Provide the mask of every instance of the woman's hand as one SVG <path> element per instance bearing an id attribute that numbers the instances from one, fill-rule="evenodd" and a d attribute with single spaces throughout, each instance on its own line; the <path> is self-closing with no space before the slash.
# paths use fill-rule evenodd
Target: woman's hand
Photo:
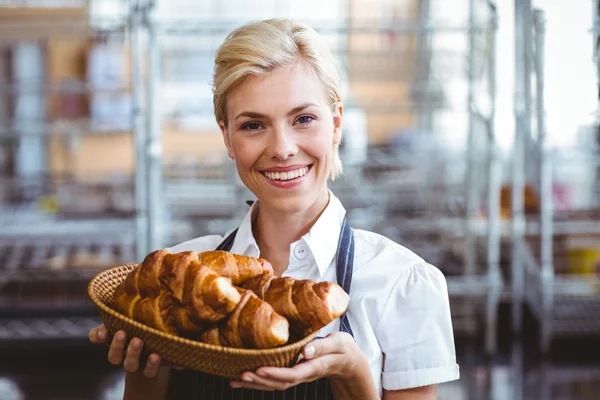
<path id="1" fill-rule="evenodd" d="M 127 336 L 125 332 L 121 330 L 115 334 L 110 345 L 108 356 L 108 361 L 112 364 L 116 366 L 123 364 L 124 369 L 128 372 L 137 372 L 140 368 L 141 360 L 140 360 L 143 348 L 143 341 L 138 338 L 133 338 L 127 345 Z M 153 353 L 149 356 L 143 371 L 144 376 L 151 378 L 156 376 L 161 366 L 161 357 L 157 354 Z M 89 338 L 92 343 L 99 344 L 105 344 L 110 342 L 110 335 L 104 325 L 100 325 L 89 332 Z"/>
<path id="2" fill-rule="evenodd" d="M 303 360 L 291 368 L 263 367 L 254 372 L 245 372 L 242 376 L 242 381 L 230 381 L 231 388 L 247 388 L 261 390 L 284 390 L 305 382 L 311 382 L 320 378 L 326 377 L 343 385 L 343 382 L 349 382 L 361 375 L 361 380 L 364 376 L 365 367 L 368 374 L 368 379 L 372 382 L 367 362 L 349 333 L 335 332 L 323 339 L 319 339 L 311 342 L 303 350 Z"/>

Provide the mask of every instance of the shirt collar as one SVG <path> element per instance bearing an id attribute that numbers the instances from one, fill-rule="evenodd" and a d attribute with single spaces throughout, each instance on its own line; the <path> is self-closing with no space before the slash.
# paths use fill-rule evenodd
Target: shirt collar
<path id="1" fill-rule="evenodd" d="M 321 277 L 330 265 L 336 254 L 343 221 L 346 213 L 346 211 L 339 199 L 329 190 L 329 202 L 325 209 L 308 233 L 303 236 L 300 240 L 306 242 L 317 265 Z M 238 231 L 231 250 L 232 253 L 241 254 L 254 257 L 260 257 L 260 251 L 252 231 L 252 224 L 258 213 L 258 202 L 255 202 L 250 209 L 240 224 Z"/>
<path id="2" fill-rule="evenodd" d="M 301 238 L 307 243 L 314 258 L 318 268 L 321 277 L 322 277 L 334 258 L 336 254 L 343 221 L 346 213 L 345 209 L 337 197 L 329 190 L 330 197 L 328 205 L 308 233 Z"/>
<path id="3" fill-rule="evenodd" d="M 258 202 L 255 201 L 240 224 L 233 244 L 231 249 L 231 253 L 244 255 L 252 257 L 260 257 L 260 251 L 257 243 L 253 235 L 252 225 L 258 214 Z"/>

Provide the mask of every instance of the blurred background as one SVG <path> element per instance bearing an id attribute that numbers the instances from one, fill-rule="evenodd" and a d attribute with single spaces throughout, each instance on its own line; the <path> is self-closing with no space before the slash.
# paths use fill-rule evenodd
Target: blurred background
<path id="1" fill-rule="evenodd" d="M 107 347 L 88 344 L 88 331 L 100 323 L 96 309 L 87 296 L 87 284 L 100 270 L 140 260 L 149 251 L 205 234 L 222 233 L 237 226 L 253 196 L 241 184 L 226 154 L 213 114 L 211 83 L 214 51 L 230 31 L 245 22 L 272 17 L 289 17 L 311 24 L 330 44 L 341 72 L 345 94 L 343 158 L 346 174 L 330 186 L 347 208 L 350 225 L 380 233 L 408 247 L 442 270 L 448 281 L 461 380 L 440 385 L 439 399 L 600 399 L 600 0 L 196 0 L 0 0 L 0 399 L 120 399 L 124 373 L 106 362 Z"/>

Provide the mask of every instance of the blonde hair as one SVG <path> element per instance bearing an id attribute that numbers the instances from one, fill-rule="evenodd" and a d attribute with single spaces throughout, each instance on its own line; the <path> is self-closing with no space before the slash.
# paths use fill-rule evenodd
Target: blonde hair
<path id="1" fill-rule="evenodd" d="M 222 121 L 227 127 L 226 106 L 227 95 L 251 76 L 259 76 L 269 74 L 274 68 L 302 65 L 317 76 L 325 89 L 326 99 L 332 106 L 341 101 L 342 93 L 339 75 L 330 51 L 317 32 L 308 26 L 286 19 L 270 19 L 245 25 L 230 33 L 217 51 L 213 79 L 213 95 L 214 111 L 217 122 Z M 330 177 L 334 181 L 342 172 L 342 165 L 339 153 L 339 143 L 333 146 L 333 159 Z"/>

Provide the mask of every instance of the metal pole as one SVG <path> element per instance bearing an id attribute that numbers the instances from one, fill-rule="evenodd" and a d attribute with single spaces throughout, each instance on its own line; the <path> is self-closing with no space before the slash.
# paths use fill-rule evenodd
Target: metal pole
<path id="1" fill-rule="evenodd" d="M 593 36 L 593 52 L 596 64 L 597 70 L 597 97 L 600 101 L 600 0 L 592 0 L 592 12 L 593 24 L 592 28 Z"/>
<path id="2" fill-rule="evenodd" d="M 541 234 L 541 274 L 543 317 L 541 322 L 542 330 L 542 351 L 547 352 L 550 345 L 552 326 L 553 292 L 554 275 L 553 256 L 553 210 L 552 187 L 552 167 L 545 126 L 544 77 L 545 16 L 543 10 L 535 10 L 534 17 L 535 39 L 535 67 L 537 107 L 536 111 L 539 148 L 540 176 Z"/>
<path id="3" fill-rule="evenodd" d="M 478 204 L 478 188 L 476 184 L 475 167 L 476 151 L 475 147 L 476 143 L 475 136 L 475 116 L 473 111 L 474 95 L 474 62 L 475 32 L 470 28 L 469 33 L 468 77 L 468 95 L 467 99 L 468 117 L 468 131 L 467 154 L 466 187 L 467 195 L 466 199 L 465 238 L 465 275 L 473 275 L 476 271 L 476 238 L 473 229 L 473 219 L 477 212 Z M 469 27 L 474 27 L 475 0 L 469 0 Z"/>
<path id="4" fill-rule="evenodd" d="M 514 332 L 520 332 L 522 325 L 522 307 L 524 296 L 524 272 L 522 258 L 519 249 L 519 243 L 523 240 L 525 229 L 524 206 L 523 202 L 524 180 L 525 136 L 528 122 L 526 109 L 525 80 L 526 71 L 525 42 L 526 19 L 523 13 L 529 0 L 515 0 L 515 88 L 514 111 L 516 120 L 513 150 L 512 177 L 512 257 L 511 264 L 512 286 L 512 324 Z"/>
<path id="5" fill-rule="evenodd" d="M 418 125 L 421 131 L 431 134 L 432 128 L 432 108 L 429 95 L 431 90 L 430 86 L 431 46 L 431 34 L 426 31 L 418 32 L 417 39 L 417 49 L 418 53 L 417 66 L 417 82 L 422 91 L 420 95 L 426 98 L 421 97 L 419 107 L 420 114 L 418 117 Z M 426 27 L 430 19 L 430 0 L 421 0 L 418 4 L 418 12 L 419 24 Z"/>
<path id="6" fill-rule="evenodd" d="M 520 338 L 516 338 L 513 342 L 512 347 L 511 358 L 512 374 L 513 400 L 523 400 L 524 380 L 524 370 L 523 366 L 524 360 L 524 354 L 523 344 Z"/>
<path id="7" fill-rule="evenodd" d="M 502 174 L 501 155 L 497 145 L 494 126 L 495 118 L 496 94 L 496 73 L 495 64 L 497 24 L 497 16 L 495 7 L 491 6 L 490 47 L 488 61 L 488 87 L 490 102 L 490 112 L 488 124 L 489 136 L 488 141 L 489 163 L 488 212 L 488 281 L 487 318 L 486 349 L 489 354 L 494 354 L 496 349 L 497 317 L 499 300 L 502 284 L 502 277 L 500 271 L 500 242 L 501 238 L 500 203 L 500 198 Z"/>
<path id="8" fill-rule="evenodd" d="M 554 383 L 551 376 L 552 372 L 552 366 L 548 360 L 544 359 L 539 367 L 538 366 L 540 375 L 539 382 L 539 400 L 552 400 L 553 385 Z"/>
<path id="9" fill-rule="evenodd" d="M 130 54 L 132 65 L 132 85 L 133 107 L 133 128 L 135 148 L 135 191 L 136 213 L 136 261 L 141 262 L 145 255 L 149 253 L 147 236 L 148 228 L 146 188 L 146 171 L 145 152 L 146 134 L 144 125 L 143 106 L 143 96 L 144 92 L 141 67 L 142 51 L 142 24 L 143 10 L 139 0 L 132 0 L 131 19 L 130 29 L 131 39 Z"/>
<path id="10" fill-rule="evenodd" d="M 1 126 L 8 126 L 10 111 L 9 107 L 11 94 L 15 92 L 11 90 L 12 85 L 10 83 L 8 79 L 10 68 L 8 64 L 8 47 L 0 46 L 0 122 Z"/>
<path id="11" fill-rule="evenodd" d="M 417 98 L 419 114 L 418 117 L 418 125 L 421 135 L 433 135 L 433 119 L 434 107 L 432 104 L 432 91 L 437 90 L 431 86 L 432 81 L 430 76 L 432 52 L 431 48 L 432 34 L 429 32 L 423 31 L 416 35 L 417 45 L 417 61 L 416 66 Z M 438 199 L 435 192 L 437 184 L 436 179 L 439 172 L 437 169 L 438 165 L 431 163 L 427 163 L 422 168 L 423 182 L 434 182 L 434 184 L 422 185 L 418 187 L 418 196 L 428 214 L 439 211 L 435 206 Z M 430 0 L 422 0 L 418 2 L 418 17 L 419 25 L 423 26 L 427 26 L 431 19 L 431 7 Z M 437 146 L 428 146 L 426 151 L 432 156 L 437 152 Z M 435 143 L 435 141 L 429 136 L 429 143 Z"/>
<path id="12" fill-rule="evenodd" d="M 145 22 L 148 28 L 149 38 L 148 100 L 148 137 L 145 155 L 147 166 L 147 188 L 146 192 L 148 209 L 148 247 L 150 251 L 159 249 L 164 246 L 161 227 L 163 202 L 162 193 L 162 177 L 161 158 L 162 152 L 161 133 L 161 116 L 157 99 L 161 76 L 160 67 L 160 40 L 156 27 L 150 17 Z M 149 6 L 149 10 L 155 6 L 153 1 Z"/>

